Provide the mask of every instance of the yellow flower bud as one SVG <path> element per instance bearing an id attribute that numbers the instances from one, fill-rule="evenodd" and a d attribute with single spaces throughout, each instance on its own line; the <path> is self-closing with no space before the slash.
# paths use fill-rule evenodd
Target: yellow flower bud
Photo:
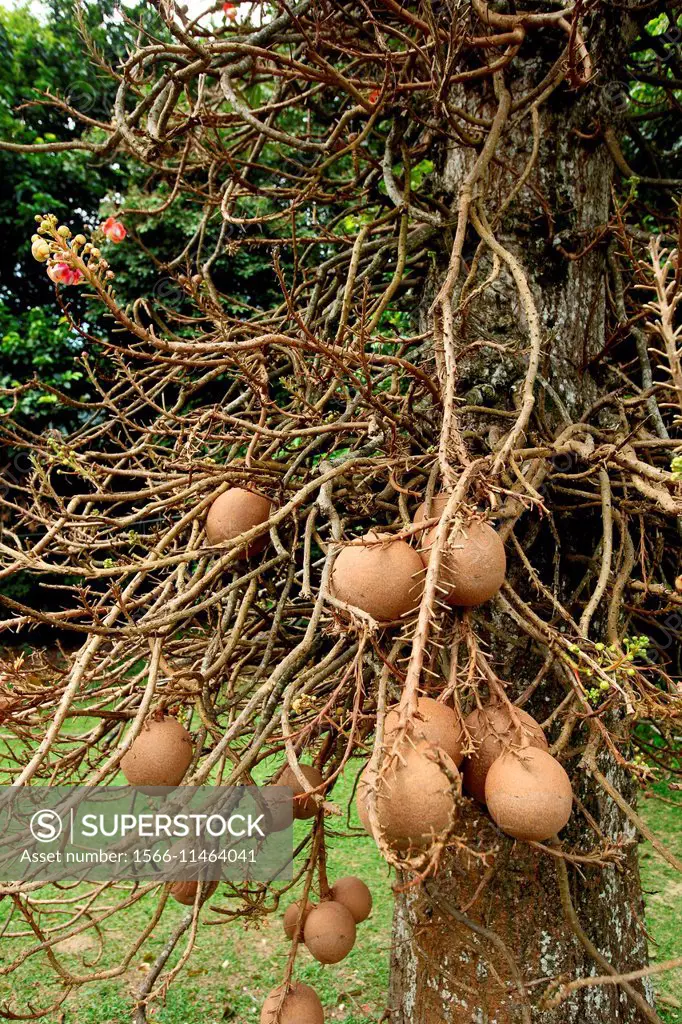
<path id="1" fill-rule="evenodd" d="M 33 241 L 31 248 L 33 258 L 40 262 L 46 262 L 50 254 L 50 246 L 44 239 L 38 238 Z"/>
<path id="2" fill-rule="evenodd" d="M 79 246 L 82 246 L 86 244 L 86 240 L 85 235 L 79 234 L 74 237 L 74 243 Z"/>

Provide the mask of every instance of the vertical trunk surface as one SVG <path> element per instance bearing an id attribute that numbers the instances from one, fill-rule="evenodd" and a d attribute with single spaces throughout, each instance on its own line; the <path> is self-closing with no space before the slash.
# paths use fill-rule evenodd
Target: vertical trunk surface
<path id="1" fill-rule="evenodd" d="M 550 1010 L 540 1001 L 549 981 L 603 973 L 569 924 L 559 886 L 562 862 L 525 844 L 499 838 L 482 811 L 469 808 L 463 829 L 471 849 L 497 852 L 485 862 L 457 853 L 448 854 L 437 877 L 425 886 L 409 887 L 397 897 L 392 950 L 391 1024 L 537 1024 L 639 1024 L 647 1018 L 618 985 L 584 988 Z M 601 18 L 600 39 L 589 36 L 600 84 L 579 95 L 561 86 L 542 108 L 539 160 L 526 187 L 496 234 L 517 257 L 527 273 L 542 318 L 545 346 L 536 403 L 556 432 L 577 419 L 610 384 L 593 361 L 605 347 L 607 241 L 599 243 L 580 259 L 570 260 L 561 252 L 579 253 L 608 221 L 611 207 L 612 162 L 601 141 L 586 139 L 598 118 L 610 120 L 608 81 L 623 60 L 627 24 L 621 9 Z M 574 770 L 574 789 L 605 835 L 631 846 L 626 870 L 568 865 L 566 880 L 579 921 L 588 939 L 621 972 L 645 965 L 647 948 L 634 831 L 613 803 L 581 772 L 578 757 L 566 765 Z M 512 343 L 521 354 L 528 339 L 512 282 L 504 271 L 461 324 L 461 348 L 481 339 L 497 343 L 461 360 L 459 390 L 474 404 L 507 405 L 521 374 L 513 359 L 500 352 L 499 345 Z M 540 664 L 524 638 L 511 636 L 514 623 L 489 607 L 477 619 L 477 626 L 515 700 L 533 678 Z M 505 132 L 485 188 L 488 217 L 493 218 L 497 200 L 507 194 L 531 153 L 532 134 L 528 115 Z M 445 199 L 455 208 L 459 188 L 472 159 L 471 152 L 452 142 L 444 148 L 439 169 Z M 546 57 L 528 38 L 506 80 L 514 97 L 541 79 Z M 557 513 L 552 520 L 565 550 L 592 558 L 599 537 L 577 519 Z M 553 538 L 537 513 L 530 513 L 525 528 L 536 565 L 544 544 L 551 577 Z M 549 680 L 537 691 L 527 709 L 542 722 L 565 694 Z M 491 113 L 496 107 L 490 87 L 468 87 L 459 100 L 473 113 Z M 594 847 L 594 836 L 581 813 L 561 836 L 582 850 Z M 603 757 L 600 769 L 626 794 L 627 783 Z M 474 251 L 471 243 L 464 252 L 468 263 Z M 489 265 L 482 267 L 477 281 L 485 279 Z M 635 985 L 643 995 L 648 986 Z"/>

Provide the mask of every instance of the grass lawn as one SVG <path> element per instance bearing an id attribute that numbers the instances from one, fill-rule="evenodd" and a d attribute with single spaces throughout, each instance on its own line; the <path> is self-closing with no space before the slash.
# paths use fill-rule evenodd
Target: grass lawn
<path id="1" fill-rule="evenodd" d="M 640 860 L 647 911 L 647 924 L 651 938 L 650 951 L 652 964 L 682 956 L 682 877 L 648 844 L 643 844 L 640 850 Z M 665 839 L 666 845 L 678 858 L 682 858 L 682 799 L 678 798 L 677 805 L 670 805 L 671 795 L 665 786 L 656 786 L 657 796 L 661 798 L 641 801 L 640 812 L 654 832 Z M 659 1014 L 668 1024 L 682 1024 L 682 969 L 660 975 L 654 978 Z"/>
<path id="2" fill-rule="evenodd" d="M 209 926 L 211 911 L 205 911 L 195 952 L 177 983 L 171 987 L 165 1006 L 157 1003 L 148 1018 L 155 1024 L 210 1024 L 257 1021 L 264 996 L 280 980 L 289 947 L 281 929 L 281 914 L 248 929 L 241 924 Z M 331 879 L 352 873 L 363 877 L 372 889 L 375 903 L 371 918 L 359 927 L 356 947 L 342 964 L 323 968 L 302 948 L 297 977 L 314 985 L 324 1003 L 327 1020 L 355 1024 L 375 1024 L 383 1013 L 387 988 L 392 901 L 389 873 L 369 838 L 330 841 L 329 872 Z M 76 991 L 57 1014 L 45 1019 L 49 1024 L 122 1024 L 130 1020 L 131 992 L 137 988 L 184 909 L 172 902 L 164 916 L 162 926 L 136 958 L 126 975 Z M 682 880 L 647 846 L 642 848 L 642 866 L 648 906 L 648 923 L 652 939 L 652 958 L 657 961 L 681 955 Z M 40 957 L 34 957 L 12 979 L 0 978 L 0 998 L 7 998 L 11 991 L 22 1008 L 29 997 L 37 1006 L 49 1004 L 57 992 L 53 982 L 44 983 L 49 973 Z M 110 925 L 99 968 L 111 965 L 149 918 L 157 897 L 152 894 Z M 649 823 L 682 856 L 681 810 L 651 799 L 641 807 Z M 656 985 L 662 1000 L 658 1010 L 667 1024 L 682 1024 L 682 972 L 658 978 Z M 68 941 L 58 949 L 59 958 L 74 971 L 84 971 L 99 955 L 98 943 L 88 934 Z M 0 963 L 6 963 L 11 946 L 15 954 L 20 943 L 0 941 Z M 341 805 L 351 786 L 350 778 L 335 791 L 334 798 Z M 0 903 L 0 924 L 7 913 L 7 902 Z"/>

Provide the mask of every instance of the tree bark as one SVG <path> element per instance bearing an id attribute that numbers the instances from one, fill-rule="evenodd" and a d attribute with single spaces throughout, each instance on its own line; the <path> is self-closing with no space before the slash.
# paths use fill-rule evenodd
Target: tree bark
<path id="1" fill-rule="evenodd" d="M 597 1024 L 639 1024 L 647 1017 L 619 985 L 583 988 L 551 1010 L 542 1006 L 542 996 L 550 981 L 604 973 L 571 927 L 559 884 L 565 863 L 524 843 L 514 843 L 495 830 L 483 810 L 470 804 L 463 812 L 461 836 L 478 853 L 496 850 L 485 862 L 458 851 L 447 854 L 436 878 L 398 893 L 394 918 L 391 997 L 391 1024 Z M 613 162 L 599 136 L 588 138 L 597 120 L 613 122 L 609 85 L 624 58 L 630 27 L 621 8 L 604 15 L 598 31 L 588 37 L 599 79 L 580 93 L 562 85 L 540 109 L 540 156 L 529 181 L 495 234 L 524 266 L 541 318 L 545 343 L 535 409 L 555 433 L 585 412 L 612 385 L 600 362 L 606 342 L 607 233 L 579 260 L 567 257 L 583 250 L 610 220 Z M 634 830 L 615 805 L 588 777 L 578 758 L 564 763 L 573 776 L 574 790 L 607 837 L 630 845 L 625 869 L 567 865 L 568 891 L 583 931 L 600 952 L 620 972 L 641 968 L 648 960 Z M 527 334 L 511 278 L 504 270 L 460 324 L 461 351 L 479 341 L 474 355 L 465 354 L 460 363 L 458 392 L 472 403 L 506 407 L 523 375 L 518 356 L 527 346 Z M 489 606 L 478 613 L 475 624 L 503 678 L 510 679 L 509 697 L 517 699 L 543 662 L 501 610 Z M 490 221 L 533 149 L 529 116 L 505 130 L 484 188 L 486 210 Z M 443 200 L 456 210 L 460 186 L 476 154 L 456 143 L 444 145 L 438 170 Z M 596 523 L 558 514 L 552 518 L 564 550 L 593 559 L 599 536 Z M 549 58 L 528 40 L 508 72 L 507 85 L 514 97 L 538 82 Z M 534 512 L 523 527 L 527 551 L 552 574 L 553 534 Z M 562 836 L 568 848 L 590 851 L 596 837 L 579 808 Z M 525 708 L 542 722 L 566 692 L 549 678 Z M 468 86 L 459 100 L 472 114 L 492 116 L 497 106 L 490 86 Z M 599 767 L 622 792 L 629 795 L 627 780 L 603 754 Z M 468 267 L 478 240 L 471 232 L 464 255 Z M 650 985 L 633 985 L 651 1001 Z M 484 280 L 491 264 L 481 267 L 476 284 Z M 424 305 L 425 312 L 434 295 L 431 289 Z M 480 338 L 496 344 L 481 349 Z"/>

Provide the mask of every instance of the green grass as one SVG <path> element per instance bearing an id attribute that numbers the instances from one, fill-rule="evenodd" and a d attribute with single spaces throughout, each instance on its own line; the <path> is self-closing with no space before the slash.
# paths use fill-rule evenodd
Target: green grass
<path id="1" fill-rule="evenodd" d="M 177 982 L 171 987 L 165 1004 L 155 1003 L 148 1019 L 155 1024 L 212 1024 L 257 1022 L 264 995 L 281 979 L 289 947 L 281 929 L 281 912 L 248 927 L 240 922 L 214 926 L 207 923 L 218 916 L 205 907 L 195 952 Z M 377 1024 L 384 1011 L 388 983 L 390 930 L 392 906 L 391 877 L 372 841 L 363 837 L 330 838 L 329 878 L 350 874 L 362 876 L 373 891 L 374 909 L 371 918 L 359 927 L 356 947 L 341 965 L 322 967 L 302 948 L 297 966 L 297 977 L 314 985 L 323 1001 L 327 1021 L 348 1024 Z M 59 1013 L 43 1019 L 49 1024 L 123 1024 L 130 1019 L 132 995 L 185 910 L 172 902 L 164 916 L 162 924 L 122 977 L 86 986 L 71 995 Z M 652 937 L 652 959 L 661 961 L 680 954 L 679 921 L 682 916 L 682 880 L 646 845 L 642 847 L 642 867 L 648 905 L 648 924 Z M 108 924 L 106 944 L 98 967 L 111 966 L 148 920 L 157 898 L 154 893 Z M 46 962 L 35 956 L 10 980 L 17 1007 L 31 999 L 36 1006 L 47 1005 L 58 993 Z M 649 799 L 642 808 L 648 822 L 682 856 L 681 811 L 677 808 Z M 663 1001 L 658 1010 L 667 1024 L 682 1024 L 682 972 L 657 979 L 656 988 Z M 86 940 L 69 942 L 57 951 L 61 961 L 74 971 L 88 972 L 99 951 L 90 931 Z M 335 791 L 333 800 L 343 807 L 353 782 L 349 777 Z M 7 962 L 10 946 L 16 954 L 20 942 L 0 942 L 0 964 Z M 9 997 L 10 979 L 0 978 L 0 999 Z M 7 901 L 0 903 L 0 923 L 7 912 Z"/>
<path id="2" fill-rule="evenodd" d="M 289 946 L 281 927 L 281 911 L 250 927 L 240 922 L 211 926 L 208 921 L 221 919 L 207 907 L 203 910 L 202 923 L 191 960 L 169 992 L 165 1005 L 156 1003 L 149 1015 L 150 1024 L 221 1024 L 225 1021 L 257 1022 L 264 997 L 282 978 Z M 328 869 L 330 879 L 353 873 L 364 878 L 374 894 L 374 908 L 370 919 L 359 926 L 356 946 L 340 966 L 322 967 L 302 946 L 297 964 L 297 977 L 315 986 L 325 1007 L 327 1020 L 355 1024 L 374 1024 L 383 1014 L 388 983 L 390 929 L 392 905 L 389 871 L 366 836 L 329 838 Z M 119 1024 L 130 1019 L 132 996 L 185 910 L 170 900 L 161 924 L 124 976 L 83 987 L 72 995 L 58 1014 L 43 1019 L 49 1024 Z M 30 998 L 36 1006 L 48 1006 L 57 996 L 50 968 L 40 955 L 32 958 L 10 979 L 0 977 L 0 1000 L 12 994 L 19 1008 Z M 158 897 L 153 893 L 108 924 L 105 952 L 97 968 L 112 966 L 149 919 Z M 91 931 L 56 949 L 61 962 L 74 972 L 87 972 L 99 949 Z M 14 956 L 26 940 L 0 941 L 0 966 L 9 959 L 11 946 Z M 342 806 L 349 798 L 352 781 L 350 777 L 334 790 L 334 801 Z M 0 926 L 7 914 L 7 903 L 0 903 Z M 345 817 L 339 820 L 339 831 L 345 831 Z M 304 834 L 305 823 L 298 826 Z M 222 905 L 217 896 L 213 902 Z"/>
<path id="3" fill-rule="evenodd" d="M 640 861 L 647 913 L 647 924 L 651 938 L 650 947 L 651 963 L 658 963 L 682 956 L 682 877 L 648 844 L 643 844 L 640 850 Z M 676 795 L 669 792 L 667 786 L 657 784 L 654 788 L 659 799 L 642 800 L 640 811 L 652 830 L 661 837 L 671 852 L 682 858 L 682 799 L 675 805 L 668 802 Z M 657 998 L 659 1015 L 669 1024 L 682 1024 L 682 969 L 653 977 Z"/>

